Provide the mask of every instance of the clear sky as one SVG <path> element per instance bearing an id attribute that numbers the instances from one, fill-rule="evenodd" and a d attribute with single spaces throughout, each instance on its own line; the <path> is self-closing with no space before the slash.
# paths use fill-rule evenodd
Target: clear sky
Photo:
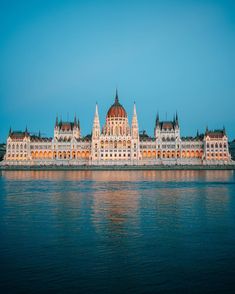
<path id="1" fill-rule="evenodd" d="M 202 133 L 208 124 L 210 130 L 225 127 L 231 140 L 235 137 L 235 1 L 189 1 L 150 1 L 146 0 L 140 1 L 77 1 L 42 1 L 22 1 L 0 0 L 0 141 L 5 141 L 10 126 L 15 130 L 25 129 L 26 124 L 30 131 L 52 136 L 56 114 L 62 115 L 63 119 L 73 119 L 75 111 L 79 117 L 83 136 L 91 131 L 96 100 L 99 106 L 100 119 L 103 126 L 107 109 L 113 103 L 116 87 L 118 87 L 120 101 L 127 110 L 130 122 L 132 117 L 133 102 L 136 101 L 140 130 L 145 130 L 152 136 L 157 110 L 160 114 L 160 119 L 170 119 L 176 110 L 178 111 L 182 135 L 195 135 L 198 128 Z"/>

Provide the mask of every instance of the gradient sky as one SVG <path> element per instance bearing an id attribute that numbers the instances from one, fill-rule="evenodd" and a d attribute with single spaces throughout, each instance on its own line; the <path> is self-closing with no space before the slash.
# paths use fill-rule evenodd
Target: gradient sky
<path id="1" fill-rule="evenodd" d="M 73 119 L 75 111 L 79 117 L 83 136 L 91 131 L 96 100 L 99 106 L 100 119 L 103 126 L 107 109 L 113 103 L 116 87 L 118 87 L 120 101 L 127 110 L 130 122 L 132 117 L 133 102 L 136 101 L 140 130 L 145 129 L 152 136 L 157 110 L 161 119 L 170 119 L 176 110 L 178 111 L 182 135 L 195 135 L 198 128 L 202 133 L 208 124 L 210 129 L 226 127 L 230 139 L 235 139 L 235 1 L 166 1 L 69 1 L 23 1 L 0 0 L 0 141 L 5 141 L 10 126 L 15 130 L 25 129 L 26 124 L 31 132 L 36 132 L 40 129 L 42 134 L 52 136 L 56 114 L 62 115 L 63 119 Z"/>

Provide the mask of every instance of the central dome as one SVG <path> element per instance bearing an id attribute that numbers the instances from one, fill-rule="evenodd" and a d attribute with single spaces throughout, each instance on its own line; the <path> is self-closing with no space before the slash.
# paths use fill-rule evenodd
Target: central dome
<path id="1" fill-rule="evenodd" d="M 119 102 L 118 93 L 116 89 L 115 103 L 114 101 L 114 103 L 109 109 L 107 115 L 108 118 L 115 117 L 125 117 L 123 118 L 127 117 L 127 114 L 124 108 Z"/>

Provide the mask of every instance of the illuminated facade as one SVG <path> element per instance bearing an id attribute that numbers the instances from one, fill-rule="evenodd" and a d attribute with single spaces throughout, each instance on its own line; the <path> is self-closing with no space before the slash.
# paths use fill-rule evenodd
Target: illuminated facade
<path id="1" fill-rule="evenodd" d="M 158 114 L 157 116 L 154 131 L 154 137 L 150 137 L 145 133 L 139 133 L 137 113 L 135 103 L 134 106 L 131 127 L 129 124 L 127 114 L 124 108 L 119 102 L 118 93 L 116 92 L 114 104 L 109 109 L 106 118 L 105 124 L 101 130 L 98 111 L 98 106 L 96 105 L 92 131 L 92 135 L 81 136 L 79 121 L 75 117 L 73 122 L 64 122 L 57 117 L 54 128 L 54 134 L 53 138 L 47 138 L 30 134 L 27 129 L 23 132 L 18 132 L 10 130 L 7 140 L 7 149 L 3 164 L 8 165 L 177 165 L 226 164 L 232 163 L 228 147 L 228 140 L 225 129 L 213 131 L 206 130 L 205 134 L 197 134 L 196 137 L 181 137 L 178 117 L 177 113 L 172 121 L 160 121 Z"/>

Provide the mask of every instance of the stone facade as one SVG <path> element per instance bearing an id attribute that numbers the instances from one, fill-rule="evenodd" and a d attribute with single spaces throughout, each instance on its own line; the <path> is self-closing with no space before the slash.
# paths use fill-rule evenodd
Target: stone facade
<path id="1" fill-rule="evenodd" d="M 228 164 L 232 163 L 228 147 L 228 140 L 225 129 L 212 131 L 206 130 L 205 134 L 198 134 L 194 137 L 181 137 L 178 116 L 176 113 L 172 121 L 160 121 L 158 114 L 157 116 L 154 131 L 154 137 L 150 137 L 145 133 L 139 133 L 136 105 L 134 104 L 131 127 L 129 124 L 127 114 L 124 108 L 119 102 L 118 94 L 116 91 L 115 101 L 108 111 L 105 124 L 101 130 L 98 111 L 98 106 L 96 105 L 92 131 L 92 135 L 81 137 L 80 124 L 76 117 L 73 122 L 65 122 L 56 118 L 53 138 L 47 138 L 40 135 L 31 135 L 27 130 L 18 132 L 10 130 L 7 142 L 6 154 L 2 164 L 5 165 L 161 165 L 195 165 L 218 164 Z"/>

